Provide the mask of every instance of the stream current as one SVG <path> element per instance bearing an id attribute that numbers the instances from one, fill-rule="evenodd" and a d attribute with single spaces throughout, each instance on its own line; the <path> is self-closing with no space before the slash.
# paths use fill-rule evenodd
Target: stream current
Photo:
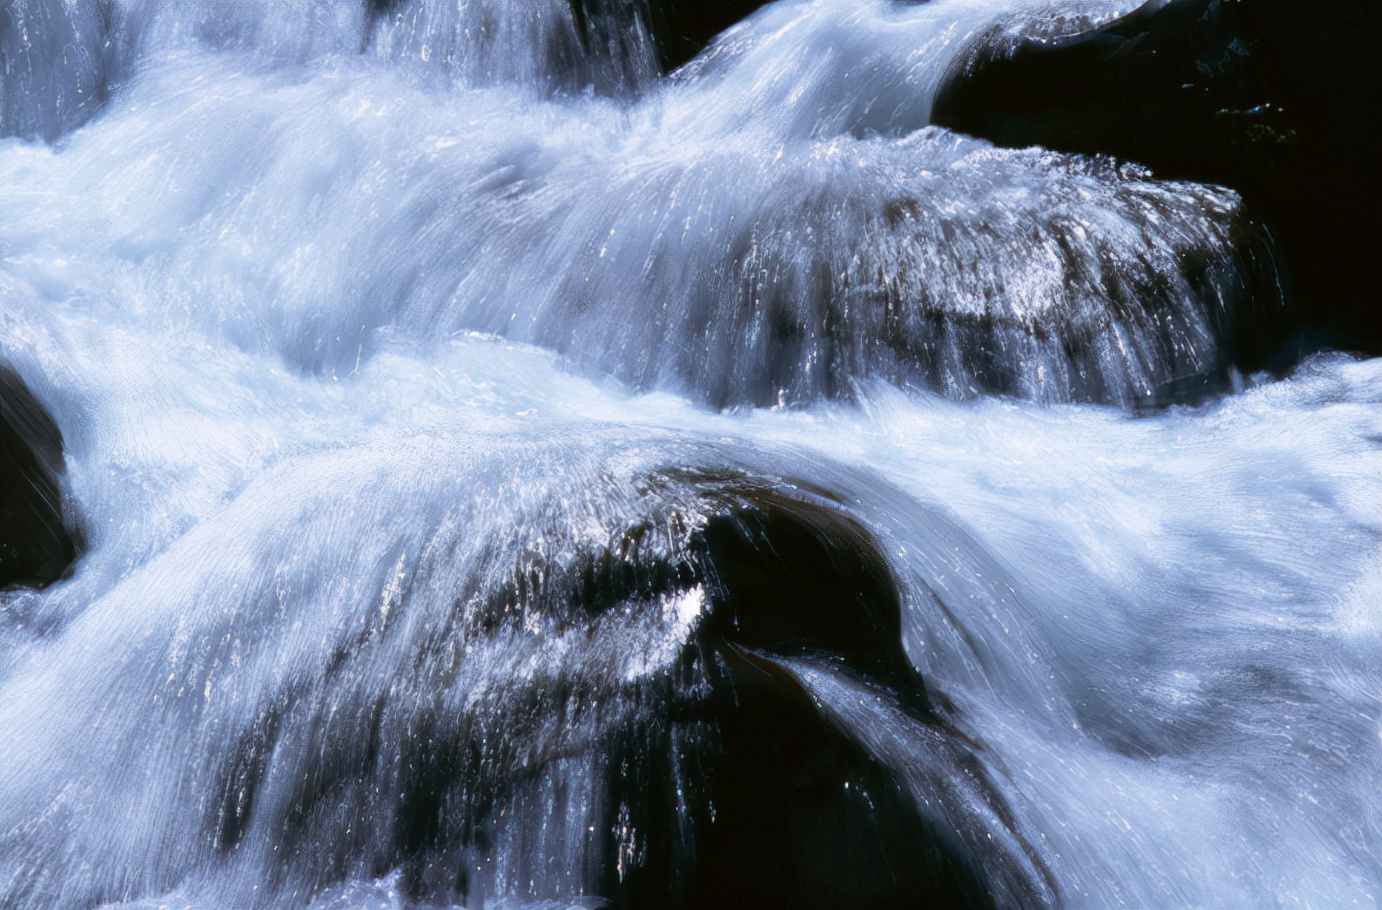
<path id="1" fill-rule="evenodd" d="M 639 19 L 611 7 L 578 20 L 565 2 L 38 2 L 0 11 L 0 357 L 51 414 L 65 441 L 65 508 L 83 543 L 71 575 L 47 588 L 0 590 L 0 906 L 21 908 L 713 905 L 751 893 L 732 876 L 824 869 L 818 897 L 840 905 L 917 892 L 994 906 L 1377 906 L 1382 873 L 1382 362 L 1320 354 L 1283 380 L 1237 376 L 1222 345 L 1267 257 L 1230 189 L 1159 180 L 1133 163 L 992 146 L 927 124 L 931 100 L 959 55 L 977 43 L 1074 34 L 1127 11 L 1119 5 L 825 0 L 769 4 L 667 76 Z M 816 783 L 779 794 L 772 760 L 786 741 L 837 764 L 782 753 Z M 1189 382 L 1225 390 L 1198 403 L 1157 407 Z M 839 831 L 809 813 L 803 793 L 828 800 Z M 892 871 L 852 883 L 855 854 Z"/>

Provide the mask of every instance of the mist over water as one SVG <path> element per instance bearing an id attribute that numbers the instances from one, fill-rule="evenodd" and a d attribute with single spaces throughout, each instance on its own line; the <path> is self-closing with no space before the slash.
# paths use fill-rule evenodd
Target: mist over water
<path id="1" fill-rule="evenodd" d="M 947 888 L 1003 906 L 1376 906 L 1382 885 L 1382 362 L 1321 355 L 1281 381 L 1235 376 L 1223 343 L 1267 257 L 1230 189 L 1160 180 L 1133 163 L 997 147 L 928 125 L 931 97 L 972 42 L 1077 33 L 1129 5 L 836 2 L 770 4 L 667 77 L 639 20 L 614 10 L 578 21 L 566 3 L 405 2 L 382 9 L 347 3 L 12 3 L 0 16 L 0 357 L 52 416 L 65 441 L 65 508 L 84 545 L 70 576 L 43 590 L 0 590 L 0 905 L 20 907 L 552 906 L 714 901 L 703 867 L 734 852 L 725 830 L 757 831 L 730 798 L 761 786 L 735 763 L 764 753 L 733 712 L 780 703 L 752 688 L 758 676 L 802 694 L 803 725 L 851 769 L 831 791 L 845 814 L 911 832 L 877 848 L 900 868 L 945 868 Z M 1226 394 L 1145 414 L 1138 408 L 1196 382 Z"/>

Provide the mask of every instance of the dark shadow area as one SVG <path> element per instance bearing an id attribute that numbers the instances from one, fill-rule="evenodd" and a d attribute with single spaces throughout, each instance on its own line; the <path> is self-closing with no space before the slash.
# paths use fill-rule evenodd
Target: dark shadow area
<path id="1" fill-rule="evenodd" d="M 610 762 L 616 773 L 609 813 L 617 821 L 608 839 L 605 893 L 617 907 L 771 908 L 906 907 L 993 907 L 983 879 L 950 832 L 940 831 L 923 819 L 893 773 L 829 722 L 795 681 L 771 664 L 722 646 L 714 658 L 718 680 L 704 720 L 682 720 L 669 727 L 654 722 L 630 734 Z"/>
<path id="2" fill-rule="evenodd" d="M 55 423 L 15 372 L 0 363 L 0 588 L 18 585 L 41 588 L 63 577 L 77 556 L 78 542 L 63 522 L 61 489 L 58 481 L 64 470 L 62 437 Z"/>
<path id="3" fill-rule="evenodd" d="M 648 0 L 648 28 L 653 37 L 663 72 L 671 72 L 692 59 L 708 46 L 716 36 L 766 4 L 769 0 Z"/>

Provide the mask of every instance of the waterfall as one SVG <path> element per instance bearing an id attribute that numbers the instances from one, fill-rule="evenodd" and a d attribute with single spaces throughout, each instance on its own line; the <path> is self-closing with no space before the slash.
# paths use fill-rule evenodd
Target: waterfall
<path id="1" fill-rule="evenodd" d="M 1321 353 L 1286 378 L 1239 375 L 1225 341 L 1272 278 L 1273 249 L 1231 188 L 1163 179 L 1133 162 L 992 145 L 930 124 L 931 102 L 967 53 L 1083 33 L 1126 12 L 1132 3 L 778 0 L 731 27 L 682 68 L 661 74 L 648 3 L 37 0 L 0 7 L 0 455 L 2 546 L 63 523 L 59 568 L 20 569 L 0 594 L 0 905 L 11 907 L 1171 906 L 1374 906 L 1382 892 L 1382 613 L 1382 362 Z"/>

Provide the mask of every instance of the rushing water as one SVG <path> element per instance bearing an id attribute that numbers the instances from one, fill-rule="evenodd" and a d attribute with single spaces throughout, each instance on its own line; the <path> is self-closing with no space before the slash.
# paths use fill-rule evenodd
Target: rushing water
<path id="1" fill-rule="evenodd" d="M 44 590 L 0 591 L 0 903 L 7 907 L 565 905 L 722 898 L 695 868 L 756 863 L 716 832 L 734 827 L 769 857 L 782 830 L 733 813 L 733 794 L 766 788 L 745 770 L 779 733 L 735 726 L 761 675 L 824 721 L 810 734 L 869 773 L 832 782 L 870 818 L 920 818 L 921 830 L 878 847 L 894 863 L 925 866 L 939 849 L 967 858 L 946 882 L 1004 906 L 1376 906 L 1382 877 L 1382 362 L 1322 356 L 1281 382 L 1236 377 L 1221 347 L 1265 256 L 1227 189 L 1159 181 L 1132 164 L 992 146 L 927 125 L 930 97 L 971 42 L 1071 33 L 1120 12 L 1107 6 L 841 0 L 769 5 L 671 76 L 659 76 L 651 41 L 625 9 L 578 22 L 565 3 L 46 3 L 10 3 L 0 22 L 0 356 L 51 413 L 65 439 L 67 507 L 85 545 L 70 577 Z M 1213 401 L 1136 415 L 1188 382 L 1232 390 Z"/>

